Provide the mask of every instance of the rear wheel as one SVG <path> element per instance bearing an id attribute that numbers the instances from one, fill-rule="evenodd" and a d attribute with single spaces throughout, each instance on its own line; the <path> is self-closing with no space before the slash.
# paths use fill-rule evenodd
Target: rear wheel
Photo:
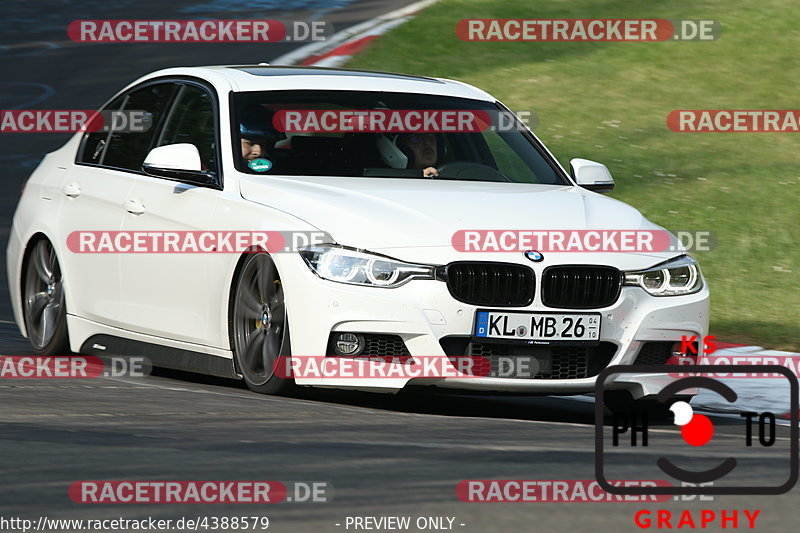
<path id="1" fill-rule="evenodd" d="M 40 355 L 63 354 L 69 353 L 69 348 L 63 280 L 59 263 L 51 243 L 44 238 L 34 244 L 27 258 L 24 273 L 22 292 L 23 316 L 28 338 L 35 352 Z"/>
<path id="2" fill-rule="evenodd" d="M 290 346 L 288 326 L 283 287 L 273 260 L 269 255 L 262 253 L 248 255 L 241 267 L 234 290 L 230 322 L 231 338 L 236 364 L 248 387 L 254 391 L 267 394 L 279 394 L 289 392 L 294 384 L 292 378 L 283 378 L 274 372 L 278 359 L 290 356 Z"/>

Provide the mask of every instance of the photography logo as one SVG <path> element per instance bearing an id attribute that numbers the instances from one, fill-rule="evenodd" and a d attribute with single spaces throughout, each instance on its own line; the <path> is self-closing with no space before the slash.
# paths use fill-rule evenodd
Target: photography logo
<path id="1" fill-rule="evenodd" d="M 599 374 L 596 384 L 595 437 L 595 475 L 600 486 L 609 493 L 631 495 L 713 495 L 717 494 L 756 495 L 781 494 L 790 491 L 798 479 L 798 379 L 787 367 L 776 365 L 692 365 L 679 377 L 662 388 L 655 399 L 656 405 L 663 405 L 663 412 L 672 413 L 673 423 L 651 416 L 633 400 L 628 407 L 616 405 L 609 425 L 604 418 L 604 391 L 622 383 L 667 378 L 664 366 L 611 366 Z M 741 390 L 757 390 L 764 385 L 763 375 L 780 374 L 789 396 L 789 405 L 772 407 L 780 414 L 790 412 L 791 426 L 777 428 L 775 412 L 739 408 L 740 395 L 722 381 L 709 376 L 726 374 L 737 377 L 737 385 L 747 382 Z M 700 392 L 720 398 L 718 403 L 727 416 L 713 419 L 696 413 L 686 399 Z M 632 473 L 644 479 L 673 478 L 674 486 L 656 487 L 617 487 L 609 481 Z M 680 432 L 668 430 L 676 425 Z M 769 380 L 771 389 L 775 380 Z"/>

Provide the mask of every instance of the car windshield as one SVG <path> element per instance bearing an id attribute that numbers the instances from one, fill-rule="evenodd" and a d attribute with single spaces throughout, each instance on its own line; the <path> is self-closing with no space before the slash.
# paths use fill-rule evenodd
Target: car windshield
<path id="1" fill-rule="evenodd" d="M 235 93 L 233 100 L 234 110 L 233 133 L 236 168 L 243 172 L 265 176 L 276 175 L 330 176 L 439 179 L 547 184 L 566 184 L 554 161 L 515 116 L 494 102 L 424 94 L 380 92 L 297 90 Z"/>

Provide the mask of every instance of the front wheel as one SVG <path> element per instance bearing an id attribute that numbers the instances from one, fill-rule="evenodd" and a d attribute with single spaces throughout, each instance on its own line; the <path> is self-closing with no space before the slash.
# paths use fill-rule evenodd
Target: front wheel
<path id="1" fill-rule="evenodd" d="M 248 388 L 256 392 L 267 394 L 280 394 L 289 392 L 294 384 L 292 378 L 283 378 L 275 373 L 275 367 L 280 358 L 290 357 L 289 333 L 283 287 L 274 262 L 268 254 L 257 253 L 248 256 L 242 265 L 234 288 L 230 322 L 231 342 L 237 366 Z"/>
<path id="2" fill-rule="evenodd" d="M 37 355 L 64 355 L 69 353 L 69 347 L 63 277 L 55 251 L 49 241 L 43 238 L 35 243 L 26 261 L 22 290 L 23 316 L 28 339 Z"/>

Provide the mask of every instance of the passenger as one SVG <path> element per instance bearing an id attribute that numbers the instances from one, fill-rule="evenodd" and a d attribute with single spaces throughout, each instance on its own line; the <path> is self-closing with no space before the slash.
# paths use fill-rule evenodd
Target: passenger
<path id="1" fill-rule="evenodd" d="M 242 157 L 247 161 L 252 161 L 262 157 L 265 153 L 264 144 L 266 142 L 253 135 L 249 135 L 246 138 L 243 133 L 241 139 Z"/>

